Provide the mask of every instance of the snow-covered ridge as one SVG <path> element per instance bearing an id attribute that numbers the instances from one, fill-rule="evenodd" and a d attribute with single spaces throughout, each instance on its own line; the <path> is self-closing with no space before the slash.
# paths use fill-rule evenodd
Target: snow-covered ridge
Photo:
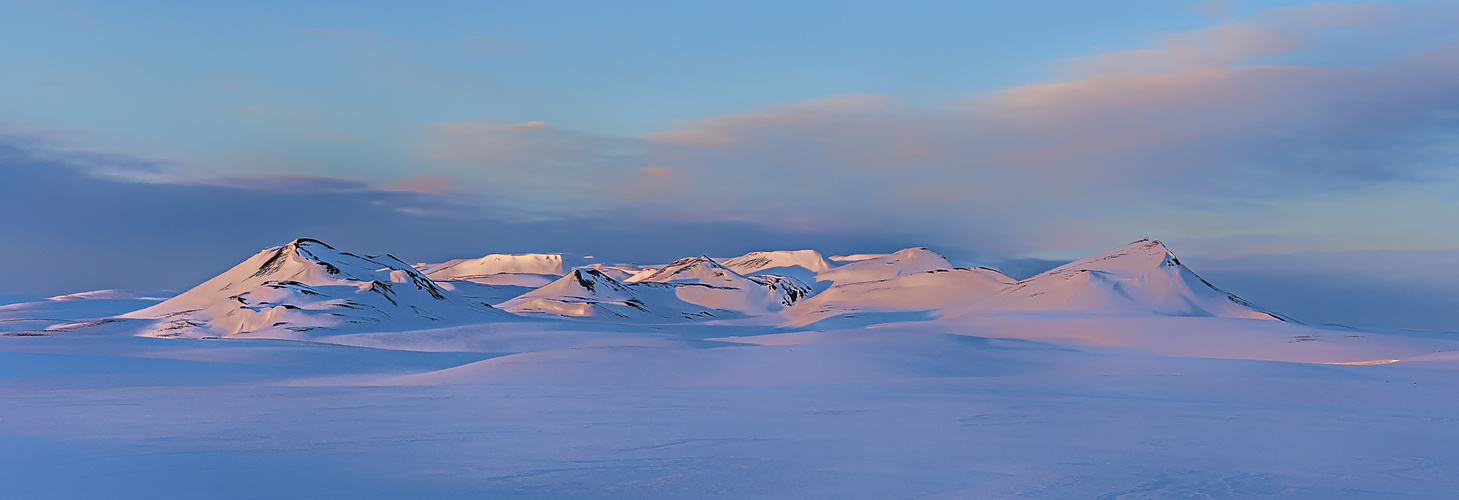
<path id="1" fill-rule="evenodd" d="M 817 275 L 817 281 L 830 281 L 838 284 L 883 280 L 929 271 L 953 268 L 952 264 L 943 256 L 926 248 L 918 247 L 900 250 L 891 254 L 873 256 L 864 254 L 855 256 L 855 261 L 848 257 L 843 265 Z"/>
<path id="2" fill-rule="evenodd" d="M 747 275 L 768 270 L 780 268 L 800 268 L 815 273 L 823 273 L 828 271 L 834 266 L 815 250 L 804 249 L 791 251 L 763 251 L 751 252 L 741 256 L 723 260 L 723 266 L 741 274 Z"/>
<path id="3" fill-rule="evenodd" d="M 559 276 L 577 266 L 588 264 L 585 260 L 568 254 L 556 253 L 525 253 L 521 254 L 490 254 L 479 258 L 469 259 L 458 259 L 436 264 L 417 264 L 416 268 L 425 275 L 435 280 L 465 279 L 506 273 L 515 274 L 543 274 Z"/>
<path id="4" fill-rule="evenodd" d="M 228 271 L 180 295 L 119 318 L 150 321 L 146 334 L 161 336 L 262 336 L 290 338 L 368 330 L 498 321 L 509 318 L 567 317 L 617 321 L 743 320 L 796 327 L 828 319 L 881 313 L 924 312 L 943 317 L 1002 313 L 1115 316 L 1205 316 L 1264 319 L 1285 319 L 1215 287 L 1189 270 L 1157 240 L 1141 240 L 1016 282 L 991 268 L 954 268 L 944 256 L 925 248 L 910 248 L 887 254 L 863 254 L 830 261 L 814 250 L 755 252 L 721 261 L 701 255 L 654 266 L 594 263 L 572 268 L 575 259 L 557 253 L 501 254 L 412 267 L 391 256 L 362 256 L 337 250 L 317 240 L 301 239 L 259 252 Z"/>

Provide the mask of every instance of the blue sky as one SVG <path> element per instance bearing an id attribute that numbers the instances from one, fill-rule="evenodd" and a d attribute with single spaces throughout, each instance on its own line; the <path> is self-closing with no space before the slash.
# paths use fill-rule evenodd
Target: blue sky
<path id="1" fill-rule="evenodd" d="M 1346 255 L 1342 268 L 1408 251 L 1417 267 L 1459 246 L 1459 38 L 1459 6 L 1451 2 L 691 2 L 249 2 L 61 2 L 0 0 L 0 210 L 9 281 L 0 293 L 55 293 L 118 286 L 184 288 L 261 247 L 308 235 L 360 252 L 393 252 L 408 260 L 437 260 L 506 251 L 570 251 L 646 260 L 779 247 L 815 247 L 830 253 L 886 251 L 928 245 L 965 264 L 1074 258 L 1148 236 L 1164 240 L 1185 258 L 1244 279 L 1230 263 L 1259 256 Z M 116 264 L 146 259 L 166 269 Z"/>

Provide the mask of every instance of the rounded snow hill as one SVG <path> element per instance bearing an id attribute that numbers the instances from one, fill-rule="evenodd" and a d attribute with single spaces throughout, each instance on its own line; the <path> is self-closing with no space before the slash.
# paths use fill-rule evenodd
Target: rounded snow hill
<path id="1" fill-rule="evenodd" d="M 467 279 L 498 274 L 537 274 L 561 276 L 573 268 L 587 263 L 571 255 L 560 253 L 525 253 L 521 254 L 490 254 L 476 259 L 456 259 L 443 263 L 418 266 L 422 273 L 434 280 Z"/>
<path id="2" fill-rule="evenodd" d="M 949 269 L 953 267 L 945 257 L 922 246 L 900 250 L 891 254 L 872 256 L 868 254 L 853 256 L 861 259 L 852 261 L 817 275 L 817 281 L 832 281 L 838 285 L 857 282 L 884 280 L 924 272 L 942 269 Z M 843 260 L 852 257 L 842 257 Z"/>

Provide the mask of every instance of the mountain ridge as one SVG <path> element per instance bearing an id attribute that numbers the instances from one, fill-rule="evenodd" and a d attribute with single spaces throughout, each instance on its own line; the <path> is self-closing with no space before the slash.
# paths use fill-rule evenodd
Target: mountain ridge
<path id="1" fill-rule="evenodd" d="M 569 269 L 562 253 L 493 254 L 477 259 L 458 259 L 432 267 L 412 266 L 391 255 L 364 256 L 339 250 L 313 238 L 302 238 L 260 251 L 225 272 L 177 296 L 116 317 L 151 322 L 146 334 L 160 336 L 303 336 L 354 331 L 496 321 L 510 317 L 558 317 L 640 322 L 698 320 L 749 321 L 795 328 L 832 318 L 919 311 L 946 318 L 974 314 L 1037 314 L 1115 316 L 1209 316 L 1292 321 L 1220 289 L 1188 269 L 1159 240 L 1143 239 L 1017 281 L 989 268 L 956 268 L 943 256 L 922 246 L 886 254 L 860 254 L 832 262 L 814 250 L 753 252 L 721 262 L 704 255 L 683 258 L 661 266 L 591 264 Z M 495 285 L 468 280 L 434 279 L 429 275 L 474 261 L 475 269 L 503 270 L 498 275 L 532 274 L 546 283 Z M 514 271 L 547 271 L 564 269 L 560 275 Z M 481 298 L 494 297 L 496 308 Z"/>

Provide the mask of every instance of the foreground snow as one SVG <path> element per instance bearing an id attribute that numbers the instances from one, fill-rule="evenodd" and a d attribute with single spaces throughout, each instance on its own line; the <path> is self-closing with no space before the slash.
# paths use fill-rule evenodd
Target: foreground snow
<path id="1" fill-rule="evenodd" d="M 449 498 L 1452 498 L 1459 485 L 1459 340 L 1448 334 L 1390 334 L 1318 329 L 1290 322 L 1204 283 L 1155 242 L 1137 243 L 1018 282 L 989 269 L 948 269 L 925 249 L 826 259 L 812 252 L 764 252 L 720 263 L 702 256 L 663 266 L 580 267 L 536 288 L 491 283 L 493 276 L 527 274 L 552 258 L 488 258 L 507 271 L 432 286 L 394 259 L 334 255 L 307 242 L 273 249 L 176 299 L 117 291 L 0 305 L 0 481 L 6 498 Z M 150 338 L 160 312 L 194 319 L 199 330 L 239 327 L 225 339 Z M 369 302 L 374 328 L 337 328 L 339 306 L 378 296 L 392 299 Z M 522 292 L 456 320 L 447 306 L 506 291 Z M 295 328 L 256 328 L 272 307 Z M 233 304 L 224 309 L 208 297 L 219 287 Z"/>
<path id="2" fill-rule="evenodd" d="M 1450 498 L 1459 481 L 1459 402 L 1454 398 L 1456 357 L 1361 366 L 1183 357 L 1081 343 L 978 337 L 913 322 L 855 329 L 699 338 L 710 332 L 480 327 L 364 335 L 341 340 L 375 348 L 269 340 L 184 340 L 107 336 L 0 337 L 0 478 L 9 498 L 938 498 Z"/>

